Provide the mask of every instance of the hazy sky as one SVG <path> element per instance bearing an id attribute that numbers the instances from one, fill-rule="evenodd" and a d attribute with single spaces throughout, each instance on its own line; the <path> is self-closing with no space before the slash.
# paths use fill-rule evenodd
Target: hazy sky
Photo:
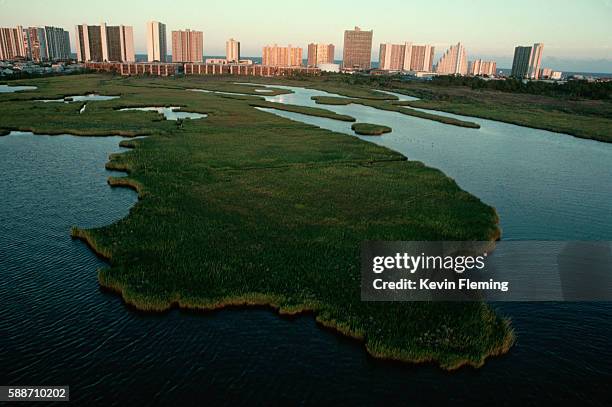
<path id="1" fill-rule="evenodd" d="M 81 23 L 95 24 L 103 22 L 114 25 L 133 25 L 137 54 L 147 51 L 144 36 L 147 20 L 157 20 L 165 23 L 168 30 L 188 28 L 204 31 L 204 55 L 223 55 L 225 40 L 232 36 L 240 41 L 244 56 L 259 56 L 263 45 L 268 43 L 289 44 L 305 47 L 310 42 L 330 42 L 336 45 L 336 58 L 341 59 L 343 31 L 356 25 L 374 30 L 373 59 L 377 60 L 379 43 L 384 42 L 400 42 L 429 43 L 435 45 L 437 56 L 452 43 L 463 41 L 470 57 L 491 57 L 497 59 L 500 67 L 509 67 L 514 46 L 541 42 L 545 44 L 543 61 L 567 66 L 552 66 L 558 69 L 571 70 L 612 71 L 612 0 L 557 0 L 553 1 L 517 0 L 501 2 L 478 0 L 453 1 L 449 0 L 387 0 L 379 2 L 352 0 L 265 1 L 243 0 L 212 1 L 168 0 L 111 0 L 97 1 L 73 0 L 29 1 L 0 0 L 0 26 L 55 25 L 65 27 L 74 37 L 74 25 Z"/>

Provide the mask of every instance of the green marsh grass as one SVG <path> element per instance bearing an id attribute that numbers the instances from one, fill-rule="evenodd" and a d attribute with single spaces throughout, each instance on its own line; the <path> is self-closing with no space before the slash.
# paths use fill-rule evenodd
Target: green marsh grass
<path id="1" fill-rule="evenodd" d="M 173 307 L 216 309 L 230 305 L 265 305 L 287 314 L 311 312 L 320 324 L 361 340 L 372 356 L 412 362 L 432 361 L 449 370 L 464 365 L 481 366 L 487 357 L 508 351 L 515 338 L 507 320 L 483 303 L 408 303 L 362 302 L 360 298 L 360 244 L 364 240 L 493 240 L 500 236 L 496 211 L 462 189 L 443 173 L 378 145 L 254 109 L 248 101 L 216 94 L 184 91 L 194 83 L 188 79 L 119 78 L 108 75 L 83 75 L 79 77 L 54 77 L 20 82 L 40 86 L 34 94 L 38 99 L 60 94 L 76 94 L 92 89 L 103 94 L 120 94 L 120 99 L 90 103 L 82 116 L 73 104 L 45 104 L 0 97 L 0 129 L 26 128 L 40 134 L 67 133 L 82 135 L 146 134 L 150 136 L 120 143 L 131 150 L 111 156 L 107 168 L 125 171 L 128 176 L 108 178 L 111 186 L 137 189 L 140 198 L 126 218 L 105 227 L 72 230 L 72 236 L 83 240 L 99 255 L 109 260 L 109 266 L 98 271 L 99 284 L 118 292 L 126 302 L 146 311 L 163 311 Z M 209 113 L 207 119 L 186 121 L 181 125 L 157 120 L 145 112 L 115 112 L 117 106 L 154 104 L 185 106 L 185 110 Z"/>
<path id="2" fill-rule="evenodd" d="M 391 132 L 392 130 L 390 127 L 382 125 L 367 123 L 354 123 L 351 127 L 357 134 L 364 135 L 376 136 Z"/>

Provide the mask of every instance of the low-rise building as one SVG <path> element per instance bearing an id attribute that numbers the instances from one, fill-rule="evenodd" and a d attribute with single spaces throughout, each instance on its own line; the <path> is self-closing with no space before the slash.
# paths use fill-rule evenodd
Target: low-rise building
<path id="1" fill-rule="evenodd" d="M 317 66 L 321 71 L 322 72 L 340 72 L 340 64 L 330 63 L 322 63 Z"/>
<path id="2" fill-rule="evenodd" d="M 86 68 L 97 71 L 114 72 L 124 76 L 140 75 L 169 76 L 176 75 L 182 71 L 182 64 L 172 63 L 137 63 L 133 62 L 129 63 L 115 62 L 88 62 L 84 64 Z"/>
<path id="3" fill-rule="evenodd" d="M 231 75 L 254 76 L 288 76 L 301 74 L 306 75 L 318 75 L 322 71 L 318 68 L 314 68 L 294 66 L 280 66 L 260 65 L 228 64 L 209 64 L 185 63 L 184 70 L 185 75 Z"/>
<path id="4" fill-rule="evenodd" d="M 205 64 L 218 64 L 222 65 L 231 64 L 248 65 L 252 65 L 253 61 L 249 59 L 243 59 L 235 61 L 231 61 L 226 59 L 220 58 L 209 58 L 205 59 Z"/>
<path id="5" fill-rule="evenodd" d="M 555 80 L 561 80 L 562 78 L 562 72 L 560 71 L 552 71 L 550 75 L 550 79 Z"/>

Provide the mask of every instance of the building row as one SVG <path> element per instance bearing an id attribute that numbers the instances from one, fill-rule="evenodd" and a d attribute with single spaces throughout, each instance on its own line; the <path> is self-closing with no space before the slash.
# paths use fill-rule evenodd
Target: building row
<path id="1" fill-rule="evenodd" d="M 321 72 L 320 68 L 297 66 L 279 66 L 261 65 L 238 63 L 173 63 L 153 62 L 149 63 L 123 62 L 85 62 L 85 68 L 97 71 L 114 72 L 124 76 L 139 75 L 170 76 L 182 73 L 186 75 L 225 75 L 248 76 L 287 76 L 300 74 L 303 75 L 317 75 Z"/>
<path id="2" fill-rule="evenodd" d="M 465 47 L 460 43 L 450 46 L 434 66 L 434 45 L 416 45 L 406 41 L 402 44 L 380 43 L 379 70 L 393 72 L 432 73 L 442 75 L 494 76 L 497 68 L 495 61 L 468 60 Z M 19 26 L 14 28 L 0 28 L 0 60 L 29 59 L 37 62 L 67 60 L 71 58 L 69 33 L 62 28 L 46 26 L 24 28 Z M 133 26 L 111 26 L 103 23 L 99 25 L 80 24 L 75 27 L 75 40 L 78 62 L 135 62 Z M 345 30 L 342 67 L 346 71 L 366 71 L 371 69 L 371 56 L 373 32 L 356 27 L 352 30 Z M 541 67 L 543 44 L 537 43 L 532 46 L 519 46 L 515 47 L 511 76 L 523 79 L 559 79 L 562 73 Z M 171 31 L 172 62 L 189 63 L 203 63 L 204 32 L 187 29 Z M 301 67 L 303 63 L 303 50 L 299 47 L 274 45 L 263 46 L 262 53 L 262 66 Z M 149 21 L 146 27 L 147 50 L 148 62 L 170 62 L 165 24 L 157 21 Z M 307 52 L 307 67 L 320 67 L 325 70 L 336 71 L 340 68 L 334 61 L 335 48 L 333 44 L 310 43 Z M 249 60 L 242 60 L 240 54 L 240 42 L 231 38 L 226 43 L 226 59 L 209 60 L 210 64 L 227 65 L 246 65 L 253 63 Z"/>
<path id="3" fill-rule="evenodd" d="M 48 26 L 40 27 L 28 27 L 24 29 L 21 25 L 13 28 L 0 28 L 0 60 L 5 60 L 28 59 L 38 62 L 47 61 L 56 61 L 67 60 L 71 58 L 69 33 L 61 28 Z"/>

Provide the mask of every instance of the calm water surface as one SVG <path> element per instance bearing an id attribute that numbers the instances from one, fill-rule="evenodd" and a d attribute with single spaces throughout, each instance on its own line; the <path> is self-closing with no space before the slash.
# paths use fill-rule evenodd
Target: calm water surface
<path id="1" fill-rule="evenodd" d="M 378 361 L 367 356 L 359 343 L 317 327 L 311 316 L 284 319 L 265 309 L 233 310 L 205 313 L 174 311 L 162 314 L 142 314 L 124 306 L 117 296 L 99 290 L 94 270 L 105 265 L 80 242 L 71 240 L 68 232 L 72 225 L 87 227 L 105 225 L 126 216 L 137 197 L 131 190 L 109 188 L 105 178 L 114 174 L 103 169 L 109 153 L 120 151 L 118 138 L 83 138 L 68 136 L 35 136 L 24 132 L 0 138 L 0 190 L 3 196 L 0 211 L 0 296 L 4 306 L 0 327 L 0 384 L 70 384 L 72 399 L 102 401 L 107 405 L 132 403 L 194 405 L 213 403 L 232 405 L 269 405 L 274 399 L 297 405 L 336 402 L 373 405 L 385 400 L 414 405 L 463 404 L 522 404 L 540 401 L 609 405 L 612 376 L 612 307 L 607 304 L 497 304 L 499 311 L 512 317 L 519 341 L 508 355 L 491 359 L 482 369 L 464 369 L 448 374 L 431 365 L 411 365 Z M 474 131 L 358 106 L 330 106 L 330 110 L 353 115 L 359 120 L 389 125 L 394 132 L 378 138 L 368 138 L 445 171 L 464 188 L 499 209 L 506 239 L 612 239 L 612 218 L 606 196 L 610 197 L 612 146 L 478 119 L 483 128 Z M 285 116 L 352 134 L 345 123 L 276 111 Z M 270 99 L 308 105 L 314 91 L 304 90 Z"/>
<path id="2" fill-rule="evenodd" d="M 139 108 L 123 108 L 118 111 L 153 111 L 162 114 L 166 120 L 176 121 L 180 119 L 197 119 L 206 118 L 208 115 L 192 112 L 181 111 L 181 107 L 141 107 Z"/>
<path id="3" fill-rule="evenodd" d="M 12 93 L 16 92 L 34 90 L 38 88 L 35 86 L 12 86 L 4 84 L 0 84 L 0 93 Z"/>
<path id="4" fill-rule="evenodd" d="M 73 103 L 71 102 L 103 101 L 117 99 L 121 96 L 109 96 L 94 94 L 88 94 L 86 95 L 79 95 L 67 96 L 63 98 L 55 99 L 41 99 L 36 101 L 47 103 L 54 102 Z"/>

